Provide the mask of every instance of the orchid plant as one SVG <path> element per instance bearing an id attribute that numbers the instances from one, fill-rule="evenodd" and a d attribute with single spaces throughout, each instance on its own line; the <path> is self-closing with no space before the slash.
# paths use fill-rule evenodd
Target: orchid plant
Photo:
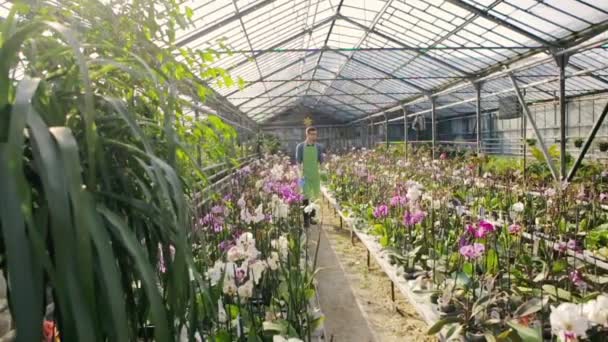
<path id="1" fill-rule="evenodd" d="M 516 160 L 503 160 L 498 157 L 477 157 L 462 151 L 441 150 L 436 161 L 431 158 L 428 147 L 411 147 L 406 161 L 402 145 L 390 149 L 366 150 L 353 150 L 346 154 L 331 156 L 326 166 L 329 173 L 327 187 L 352 215 L 369 223 L 358 229 L 377 238 L 402 276 L 410 280 L 417 291 L 430 294 L 445 317 L 430 333 L 442 332 L 471 339 L 476 335 L 483 335 L 485 339 L 528 338 L 539 340 L 555 337 L 565 341 L 591 339 L 607 332 L 606 327 L 586 317 L 585 329 L 568 331 L 556 330 L 558 320 L 550 318 L 558 307 L 569 303 L 583 308 L 588 303 L 603 303 L 608 283 L 606 264 L 599 251 L 606 247 L 601 233 L 608 218 L 601 205 L 608 197 L 600 167 L 584 176 L 598 181 L 592 183 L 581 177 L 567 187 L 553 187 L 544 174 L 534 176 L 536 166 L 525 168 Z"/>
<path id="2" fill-rule="evenodd" d="M 218 341 L 228 341 L 246 339 L 252 341 L 311 341 L 322 328 L 323 317 L 315 303 L 314 266 L 315 256 L 308 253 L 308 233 L 301 228 L 302 196 L 297 185 L 297 172 L 286 157 L 274 155 L 258 160 L 239 170 L 221 198 L 201 209 L 192 235 L 196 238 L 198 246 L 207 246 L 195 250 L 195 259 L 210 289 L 207 298 L 201 298 L 200 304 L 216 314 L 205 322 L 206 331 Z M 310 206 L 319 206 L 314 202 Z"/>

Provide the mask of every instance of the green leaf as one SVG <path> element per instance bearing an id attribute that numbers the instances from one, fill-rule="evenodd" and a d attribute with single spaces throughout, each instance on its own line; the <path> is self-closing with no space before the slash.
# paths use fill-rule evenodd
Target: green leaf
<path id="1" fill-rule="evenodd" d="M 473 271 L 474 273 L 473 267 L 474 267 L 472 263 L 470 262 L 465 262 L 464 264 L 463 262 L 462 270 L 466 275 L 470 277 L 473 276 Z"/>
<path id="2" fill-rule="evenodd" d="M 83 118 L 85 125 L 85 132 L 87 163 L 87 187 L 94 188 L 96 181 L 96 153 L 97 137 L 95 121 L 95 114 L 93 94 L 89 73 L 85 58 L 81 50 L 81 46 L 75 36 L 74 32 L 68 28 L 56 22 L 46 22 L 47 26 L 60 34 L 72 49 L 76 59 L 82 84 L 84 88 Z"/>
<path id="3" fill-rule="evenodd" d="M 42 284 L 42 269 L 39 264 L 34 258 L 35 254 L 27 234 L 27 224 L 30 230 L 36 229 L 33 225 L 29 190 L 23 173 L 21 152 L 23 147 L 25 121 L 29 112 L 33 110 L 31 100 L 38 87 L 39 80 L 26 78 L 20 82 L 17 90 L 16 101 L 11 114 L 11 123 L 8 134 L 8 142 L 0 144 L 0 186 L 2 190 L 0 197 L 0 226 L 6 254 L 7 269 L 9 277 L 5 280 L 11 291 L 11 310 L 16 324 L 16 328 L 20 330 L 19 340 L 26 341 L 40 340 L 40 331 L 31 328 L 38 326 L 42 320 L 42 298 L 41 294 Z"/>
<path id="4" fill-rule="evenodd" d="M 460 318 L 455 316 L 450 316 L 452 317 L 447 317 L 438 321 L 430 327 L 428 331 L 427 330 L 427 335 L 432 335 L 436 334 L 441 331 L 444 326 L 448 324 L 458 323 L 462 322 Z"/>
<path id="5" fill-rule="evenodd" d="M 239 75 L 238 80 L 238 86 L 240 91 L 241 89 L 241 91 L 246 87 L 246 83 L 244 79 L 242 79 Z"/>
<path id="6" fill-rule="evenodd" d="M 495 338 L 493 333 L 491 332 L 484 332 L 484 336 L 486 340 L 486 342 L 496 342 L 496 338 Z"/>
<path id="7" fill-rule="evenodd" d="M 498 271 L 498 255 L 495 250 L 492 249 L 488 251 L 486 258 L 486 262 L 487 272 L 491 273 L 492 274 L 496 274 Z"/>
<path id="8" fill-rule="evenodd" d="M 154 333 L 157 341 L 170 341 L 169 327 L 169 323 L 167 319 L 165 309 L 151 267 L 144 254 L 141 246 L 131 231 L 123 220 L 117 215 L 105 207 L 101 206 L 97 209 L 106 219 L 112 228 L 111 231 L 116 238 L 130 255 L 134 262 L 135 269 L 139 274 L 150 305 L 150 311 L 153 322 L 155 326 Z"/>
<path id="9" fill-rule="evenodd" d="M 464 272 L 458 272 L 456 275 L 456 286 L 461 287 L 466 287 L 470 284 L 471 280 L 471 278 Z"/>
<path id="10" fill-rule="evenodd" d="M 506 323 L 515 330 L 523 342 L 542 342 L 542 334 L 540 329 L 535 329 L 524 326 L 514 321 L 510 321 Z"/>
<path id="11" fill-rule="evenodd" d="M 280 334 L 285 334 L 287 330 L 285 324 L 283 324 L 275 322 L 264 321 L 263 324 L 263 330 L 266 331 L 274 331 L 279 333 Z"/>
<path id="12" fill-rule="evenodd" d="M 552 270 L 555 273 L 560 273 L 566 271 L 568 267 L 568 265 L 567 261 L 562 259 L 563 260 L 557 260 L 553 263 Z"/>
<path id="13" fill-rule="evenodd" d="M 215 342 L 231 342 L 230 334 L 226 331 L 222 330 L 216 335 L 215 336 Z"/>
<path id="14" fill-rule="evenodd" d="M 557 287 L 553 285 L 546 284 L 542 286 L 543 291 L 553 297 L 559 299 L 567 301 L 572 301 L 572 296 L 571 292 L 565 290 Z"/>
<path id="15" fill-rule="evenodd" d="M 194 13 L 191 7 L 186 6 L 185 10 L 186 16 L 189 19 L 187 20 L 192 20 L 192 18 L 194 14 Z"/>
<path id="16" fill-rule="evenodd" d="M 545 297 L 541 300 L 540 298 L 536 297 L 525 302 L 518 307 L 513 313 L 513 317 L 517 318 L 527 316 L 536 312 L 540 311 L 543 307 L 547 305 L 549 297 Z"/>

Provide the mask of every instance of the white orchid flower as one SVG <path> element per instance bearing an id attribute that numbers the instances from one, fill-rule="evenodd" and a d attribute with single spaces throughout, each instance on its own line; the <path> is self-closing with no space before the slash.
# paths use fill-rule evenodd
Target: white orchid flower
<path id="1" fill-rule="evenodd" d="M 586 332 L 589 326 L 589 321 L 583 314 L 582 306 L 571 303 L 562 303 L 556 308 L 552 308 L 550 319 L 551 327 L 553 334 L 563 341 L 570 341 L 580 339 L 586 337 Z"/>

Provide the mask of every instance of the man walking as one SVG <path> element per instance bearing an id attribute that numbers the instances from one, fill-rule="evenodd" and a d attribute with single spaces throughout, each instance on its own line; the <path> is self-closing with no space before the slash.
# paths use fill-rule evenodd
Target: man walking
<path id="1" fill-rule="evenodd" d="M 303 203 L 306 207 L 311 201 L 315 201 L 320 196 L 320 178 L 319 165 L 323 162 L 322 149 L 320 145 L 316 143 L 317 139 L 317 129 L 309 126 L 306 130 L 306 137 L 305 141 L 297 145 L 296 150 L 296 160 L 300 168 L 300 172 L 303 183 L 301 185 L 305 199 Z M 314 218 L 316 214 L 314 210 L 309 213 L 304 212 L 304 226 L 308 228 L 310 224 L 316 224 Z"/>

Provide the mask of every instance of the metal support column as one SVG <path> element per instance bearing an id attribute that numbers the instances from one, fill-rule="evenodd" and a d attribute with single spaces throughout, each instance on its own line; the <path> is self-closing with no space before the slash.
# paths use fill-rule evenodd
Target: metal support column
<path id="1" fill-rule="evenodd" d="M 526 116 L 522 116 L 522 139 L 523 143 L 522 148 L 523 156 L 522 154 L 523 160 L 523 172 L 524 182 L 526 182 L 527 178 L 526 170 L 527 168 L 527 148 L 528 144 L 527 141 L 527 120 Z"/>
<path id="2" fill-rule="evenodd" d="M 559 68 L 559 94 L 560 116 L 560 174 L 562 182 L 566 177 L 567 168 L 566 161 L 566 136 L 567 122 L 566 83 L 565 69 L 568 63 L 568 54 L 561 54 L 555 58 Z"/>
<path id="3" fill-rule="evenodd" d="M 431 119 L 432 147 L 432 158 L 434 161 L 436 154 L 436 150 L 435 152 L 436 144 L 436 103 L 435 98 L 429 96 L 429 98 L 431 102 Z"/>
<path id="4" fill-rule="evenodd" d="M 197 143 L 196 148 L 196 159 L 199 167 L 202 167 L 202 156 L 201 145 Z M 198 122 L 200 113 L 196 107 L 194 111 L 195 118 L 195 122 Z"/>
<path id="5" fill-rule="evenodd" d="M 404 145 L 405 159 L 407 162 L 408 158 L 408 131 L 407 116 L 407 112 L 404 106 L 403 109 L 404 130 Z"/>
<path id="6" fill-rule="evenodd" d="M 476 142 L 477 154 L 480 155 L 481 153 L 481 87 L 482 87 L 481 83 L 475 83 L 474 86 L 475 86 L 476 94 Z"/>
<path id="7" fill-rule="evenodd" d="M 385 140 L 387 151 L 388 149 L 390 144 L 389 143 L 388 124 L 388 117 L 386 113 L 387 112 L 384 112 L 385 124 Z"/>
<path id="8" fill-rule="evenodd" d="M 567 176 L 566 181 L 569 182 L 572 180 L 580 166 L 597 133 L 602 125 L 608 112 L 608 102 L 602 112 L 596 121 L 583 145 L 582 149 L 573 166 Z"/>
<path id="9" fill-rule="evenodd" d="M 514 87 L 516 94 L 523 109 L 526 115 L 528 120 L 532 126 L 544 156 L 547 162 L 555 181 L 559 180 L 557 173 L 552 157 L 549 154 L 543 139 L 524 99 L 520 89 L 513 75 L 509 73 L 509 76 Z"/>
<path id="10" fill-rule="evenodd" d="M 368 122 L 366 127 L 367 135 L 367 142 L 366 142 L 368 150 L 370 148 L 371 148 L 372 135 L 371 128 L 370 130 L 371 124 L 369 123 L 374 121 L 370 118 L 368 118 Z"/>

